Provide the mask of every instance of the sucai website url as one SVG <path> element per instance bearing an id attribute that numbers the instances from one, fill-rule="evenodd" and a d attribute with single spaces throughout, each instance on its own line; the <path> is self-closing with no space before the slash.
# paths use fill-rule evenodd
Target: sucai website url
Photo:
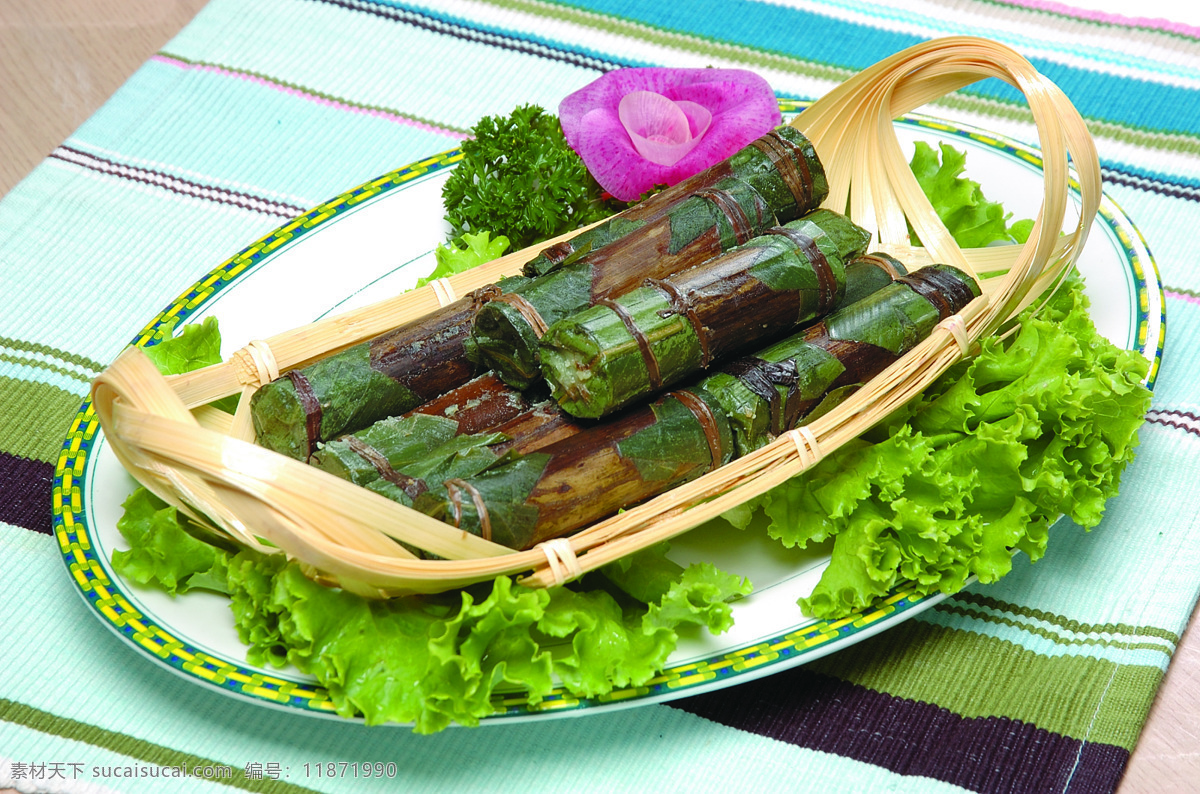
<path id="1" fill-rule="evenodd" d="M 45 780 L 90 778 L 94 779 L 169 778 L 182 778 L 189 777 L 216 780 L 233 779 L 235 772 L 232 767 L 221 765 L 187 765 L 169 766 L 146 764 L 95 766 L 68 762 L 28 763 L 12 762 L 8 772 L 11 780 Z"/>

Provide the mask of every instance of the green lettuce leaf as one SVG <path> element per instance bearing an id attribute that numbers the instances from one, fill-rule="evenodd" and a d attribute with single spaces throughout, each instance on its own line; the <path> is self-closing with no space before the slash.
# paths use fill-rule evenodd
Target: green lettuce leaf
<path id="1" fill-rule="evenodd" d="M 695 623 L 720 632 L 730 625 L 728 598 L 749 592 L 749 583 L 706 564 L 680 569 L 655 602 L 619 601 L 603 589 L 580 592 L 567 588 L 531 591 L 502 576 L 491 585 L 443 595 L 376 601 L 315 583 L 303 575 L 297 564 L 242 551 L 227 563 L 229 589 L 240 638 L 249 644 L 248 659 L 254 663 L 291 664 L 317 678 L 328 690 L 339 715 L 362 715 L 368 723 L 413 722 L 418 733 L 435 732 L 454 722 L 472 726 L 495 710 L 491 700 L 500 687 L 522 690 L 534 706 L 551 692 L 555 674 L 572 694 L 590 696 L 611 692 L 614 688 L 641 684 L 657 673 L 678 642 L 677 628 Z"/>
<path id="2" fill-rule="evenodd" d="M 1033 220 L 1018 221 L 1011 228 L 1006 224 L 1011 215 L 1005 213 L 1001 203 L 986 200 L 979 183 L 961 176 L 965 168 L 966 153 L 944 143 L 939 143 L 940 155 L 928 144 L 918 140 L 910 167 L 938 215 L 961 247 L 984 247 L 995 242 L 1024 242 L 1032 228 Z"/>
<path id="3" fill-rule="evenodd" d="M 157 344 L 142 349 L 163 375 L 181 374 L 215 364 L 221 363 L 221 338 L 217 318 L 209 316 L 199 324 L 193 323 L 183 325 L 178 334 L 167 338 Z M 232 395 L 216 401 L 212 405 L 228 413 L 235 412 L 238 401 L 238 395 Z"/>
<path id="4" fill-rule="evenodd" d="M 1107 499 L 1116 494 L 1121 473 L 1134 454 L 1137 431 L 1149 406 L 1149 392 L 1142 384 L 1149 364 L 1141 355 L 1114 346 L 1095 332 L 1080 281 L 1073 277 L 1040 313 L 1023 315 L 1018 332 L 1007 340 L 986 339 L 978 356 L 954 368 L 903 411 L 867 435 L 831 454 L 809 473 L 784 483 L 750 505 L 766 514 L 769 534 L 787 546 L 800 546 L 834 537 L 831 562 L 811 596 L 800 603 L 806 611 L 823 618 L 840 617 L 867 606 L 903 582 L 921 594 L 958 591 L 972 574 L 989 583 L 1009 573 L 1014 548 L 1037 560 L 1045 552 L 1049 525 L 1064 514 L 1087 529 L 1099 523 Z"/>
<path id="5" fill-rule="evenodd" d="M 205 589 L 227 593 L 225 568 L 226 552 L 196 538 L 184 528 L 184 520 L 175 507 L 168 505 L 145 488 L 138 488 L 123 503 L 124 513 L 117 523 L 117 529 L 131 546 L 129 551 L 115 550 L 112 556 L 113 568 L 124 577 L 142 584 L 158 584 L 172 596 L 194 589 Z"/>
<path id="6" fill-rule="evenodd" d="M 198 324 L 193 323 L 182 326 L 179 334 L 165 339 L 157 344 L 142 349 L 163 375 L 180 374 L 221 362 L 221 338 L 216 317 L 208 317 Z"/>
<path id="7" fill-rule="evenodd" d="M 427 276 L 418 280 L 416 286 L 421 287 L 438 278 L 451 276 L 471 269 L 481 264 L 492 261 L 500 256 L 508 249 L 510 242 L 507 237 L 499 235 L 492 239 L 487 229 L 477 233 L 467 232 L 455 240 L 439 246 L 434 250 L 436 265 L 434 270 Z"/>

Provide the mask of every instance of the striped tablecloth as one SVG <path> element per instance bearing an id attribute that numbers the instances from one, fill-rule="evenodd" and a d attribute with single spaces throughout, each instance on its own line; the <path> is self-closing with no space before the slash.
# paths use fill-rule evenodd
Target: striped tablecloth
<path id="1" fill-rule="evenodd" d="M 1200 216 L 1200 29 L 1161 21 L 1126 19 L 1028 0 L 812 0 L 679 2 L 484 0 L 214 0 L 0 204 L 0 626 L 0 783 L 27 791 L 293 791 L 618 791 L 1114 791 L 1200 588 L 1198 357 L 1191 344 L 1200 328 L 1200 270 L 1191 254 Z M 57 461 L 89 381 L 183 286 L 293 215 L 376 175 L 457 144 L 477 118 L 532 101 L 554 109 L 562 97 L 607 70 L 632 65 L 729 66 L 758 70 L 783 95 L 814 98 L 862 67 L 921 40 L 956 33 L 990 36 L 1014 45 L 1062 87 L 1092 124 L 1110 194 L 1144 232 L 1162 273 L 1171 327 L 1141 450 L 1103 524 L 1091 533 L 1060 524 L 1044 562 L 1023 561 L 1000 585 L 973 588 L 892 631 L 815 664 L 718 693 L 616 713 L 430 736 L 287 715 L 224 697 L 145 663 L 98 624 L 73 591 L 51 528 Z M 940 103 L 930 111 L 1027 140 L 1034 136 L 1027 111 L 981 86 Z M 317 771 L 327 762 L 395 762 L 398 776 L 373 780 Z M 231 768 L 236 774 L 218 781 L 151 777 L 181 765 Z"/>

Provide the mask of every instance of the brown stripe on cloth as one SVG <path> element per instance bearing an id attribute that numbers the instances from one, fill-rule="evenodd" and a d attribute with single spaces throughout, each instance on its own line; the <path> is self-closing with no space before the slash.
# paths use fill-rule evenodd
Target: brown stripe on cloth
<path id="1" fill-rule="evenodd" d="M 1096 794 L 1114 791 L 1129 757 L 1121 746 L 1083 742 L 1005 717 L 967 718 L 941 707 L 889 695 L 800 667 L 743 684 L 667 704 L 673 707 L 726 726 L 812 750 L 828 753 L 881 767 L 902 775 L 927 777 L 986 794 L 1021 792 L 1064 792 L 1068 794 Z"/>
<path id="2" fill-rule="evenodd" d="M 52 534 L 51 512 L 54 483 L 54 464 L 0 452 L 0 480 L 4 485 L 0 499 L 0 521 L 47 535 Z"/>

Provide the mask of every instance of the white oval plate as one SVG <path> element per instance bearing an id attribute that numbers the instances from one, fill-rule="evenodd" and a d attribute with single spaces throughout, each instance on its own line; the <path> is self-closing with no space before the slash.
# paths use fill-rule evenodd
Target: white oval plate
<path id="1" fill-rule="evenodd" d="M 446 238 L 440 194 L 442 184 L 460 156 L 457 149 L 399 169 L 331 200 L 247 247 L 187 290 L 137 335 L 135 345 L 159 338 L 176 324 L 218 316 L 227 356 L 244 343 L 376 301 L 410 288 L 433 268 L 432 249 Z M 248 666 L 225 597 L 197 591 L 178 598 L 122 580 L 110 567 L 111 553 L 128 546 L 115 528 L 122 502 L 136 485 L 107 446 L 89 403 L 83 404 L 72 427 L 55 475 L 54 527 L 68 572 L 90 610 L 137 652 L 196 683 L 246 700 L 304 714 L 333 715 L 327 693 L 310 678 L 295 671 Z M 485 724 L 593 712 L 656 702 L 725 687 L 810 661 L 890 628 L 943 600 L 945 596 L 911 597 L 901 589 L 871 611 L 831 623 L 803 617 L 795 601 L 811 592 L 829 561 L 828 548 L 788 551 L 761 532 L 733 532 L 714 524 L 698 528 L 673 542 L 672 557 L 682 564 L 707 560 L 753 581 L 754 594 L 733 604 L 734 627 L 726 634 L 686 633 L 662 674 L 646 684 L 594 699 L 577 699 L 561 690 L 532 708 L 518 692 L 496 696 L 497 711 Z M 1158 370 L 1164 335 L 1163 298 L 1155 265 L 1139 232 L 1114 203 L 1105 199 L 1080 263 L 1099 330 L 1114 343 L 1142 352 L 1151 362 L 1150 385 Z M 915 115 L 896 124 L 903 144 L 945 141 L 968 151 L 968 174 L 1017 218 L 1034 216 L 1041 193 L 1041 160 L 1036 150 L 991 133 Z M 803 103 L 782 102 L 785 113 L 801 110 Z"/>

